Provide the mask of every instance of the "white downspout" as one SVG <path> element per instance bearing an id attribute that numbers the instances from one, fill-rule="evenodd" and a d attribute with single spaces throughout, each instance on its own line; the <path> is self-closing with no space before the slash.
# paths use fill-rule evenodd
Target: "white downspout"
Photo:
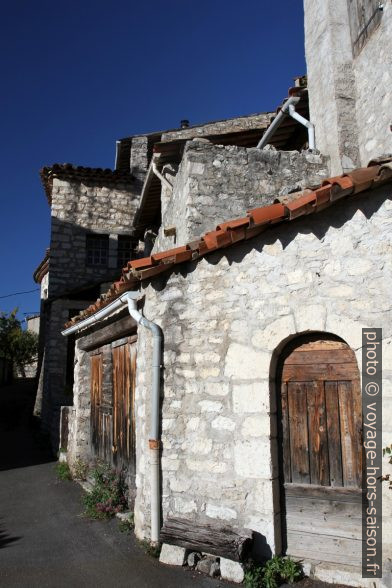
<path id="1" fill-rule="evenodd" d="M 315 128 L 313 124 L 295 111 L 295 106 L 301 98 L 297 96 L 292 96 L 284 103 L 278 114 L 262 137 L 257 146 L 258 149 L 263 149 L 264 146 L 268 144 L 275 132 L 281 124 L 285 116 L 288 115 L 304 126 L 308 128 L 308 141 L 310 150 L 315 150 Z"/>
<path id="2" fill-rule="evenodd" d="M 151 419 L 149 445 L 150 452 L 151 484 L 151 543 L 159 543 L 160 525 L 160 480 L 159 476 L 160 454 L 159 425 L 160 391 L 160 381 L 162 358 L 162 330 L 158 325 L 148 320 L 137 310 L 136 301 L 126 295 L 120 298 L 127 301 L 128 305 L 129 314 L 137 323 L 142 325 L 152 332 L 153 338 L 152 375 L 151 406 Z"/>
<path id="3" fill-rule="evenodd" d="M 157 168 L 156 162 L 153 157 L 152 162 L 152 170 L 153 172 L 160 180 L 170 191 L 171 192 L 173 191 L 173 187 L 170 183 Z"/>
<path id="4" fill-rule="evenodd" d="M 291 104 L 289 106 L 289 115 L 303 125 L 308 128 L 308 141 L 310 150 L 315 150 L 315 129 L 314 124 L 309 121 L 298 113 L 295 109 L 295 105 Z"/>
<path id="5" fill-rule="evenodd" d="M 161 328 L 156 324 L 146 319 L 137 309 L 137 298 L 141 296 L 139 292 L 127 292 L 95 314 L 80 322 L 62 331 L 62 335 L 66 336 L 76 332 L 95 323 L 109 315 L 115 310 L 127 305 L 131 317 L 138 323 L 149 329 L 153 334 L 152 377 L 151 404 L 151 423 L 149 443 L 150 453 L 151 479 L 151 543 L 159 543 L 160 525 L 160 480 L 159 476 L 160 456 L 159 423 L 160 393 L 160 380 L 162 360 L 162 341 L 163 337 Z"/>

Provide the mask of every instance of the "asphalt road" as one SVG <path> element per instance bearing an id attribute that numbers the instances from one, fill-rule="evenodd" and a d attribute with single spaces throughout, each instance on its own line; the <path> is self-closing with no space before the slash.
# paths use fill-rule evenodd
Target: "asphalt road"
<path id="1" fill-rule="evenodd" d="M 33 399 L 33 389 L 31 384 L 20 384 L 0 389 L 0 588 L 74 588 L 83 587 L 172 588 L 193 587 L 208 588 L 229 587 L 227 583 L 215 580 L 181 568 L 165 566 L 144 553 L 132 536 L 119 532 L 118 520 L 104 521 L 91 521 L 82 516 L 81 496 L 83 491 L 77 483 L 58 481 L 54 470 L 55 463 L 38 433 L 30 416 Z"/>

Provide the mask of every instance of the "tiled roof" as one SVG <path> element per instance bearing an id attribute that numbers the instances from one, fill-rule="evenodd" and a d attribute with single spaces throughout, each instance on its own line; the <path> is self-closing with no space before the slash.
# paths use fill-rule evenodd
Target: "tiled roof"
<path id="1" fill-rule="evenodd" d="M 368 168 L 360 168 L 345 174 L 324 180 L 321 186 L 314 190 L 306 190 L 292 198 L 282 198 L 274 204 L 249 210 L 243 218 L 236 219 L 219 224 L 215 230 L 207 233 L 198 239 L 183 246 L 157 253 L 145 258 L 130 261 L 123 270 L 121 278 L 96 302 L 71 320 L 66 326 L 70 326 L 86 318 L 111 302 L 121 294 L 129 290 L 136 289 L 140 281 L 167 271 L 181 263 L 201 258 L 208 254 L 253 237 L 274 225 L 291 221 L 299 217 L 318 212 L 332 205 L 339 200 L 366 191 L 375 189 L 384 184 L 392 182 L 392 156 L 370 161 Z"/>
<path id="2" fill-rule="evenodd" d="M 108 168 L 94 168 L 79 166 L 75 166 L 69 163 L 63 164 L 54 164 L 53 166 L 43 167 L 40 171 L 41 179 L 50 205 L 54 177 L 65 180 L 83 181 L 81 180 L 98 181 L 102 183 L 111 185 L 119 183 L 130 184 L 134 179 L 130 171 L 118 170 L 112 170 Z"/>

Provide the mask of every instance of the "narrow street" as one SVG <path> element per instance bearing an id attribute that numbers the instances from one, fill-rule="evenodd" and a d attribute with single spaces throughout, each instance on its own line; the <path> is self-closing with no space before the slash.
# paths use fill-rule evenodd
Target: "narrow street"
<path id="1" fill-rule="evenodd" d="M 172 568 L 161 565 L 140 548 L 133 535 L 127 535 L 119 531 L 117 520 L 105 521 L 91 521 L 82 516 L 81 489 L 77 483 L 58 481 L 54 469 L 55 462 L 46 448 L 30 416 L 32 411 L 34 388 L 30 382 L 0 388 L 0 587 L 6 588 L 117 587 L 153 588 L 210 587 L 229 586 L 223 583 L 180 568 Z"/>

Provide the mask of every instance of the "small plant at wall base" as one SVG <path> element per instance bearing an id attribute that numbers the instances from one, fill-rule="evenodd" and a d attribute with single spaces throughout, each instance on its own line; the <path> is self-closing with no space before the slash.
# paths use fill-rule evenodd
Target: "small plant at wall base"
<path id="1" fill-rule="evenodd" d="M 55 470 L 58 478 L 63 481 L 66 480 L 72 480 L 72 475 L 69 466 L 67 462 L 58 462 L 55 467 Z"/>
<path id="2" fill-rule="evenodd" d="M 159 558 L 161 550 L 161 545 L 159 544 L 156 545 L 151 543 L 147 540 L 140 540 L 138 542 L 140 546 L 145 552 L 148 555 L 157 559 Z"/>
<path id="3" fill-rule="evenodd" d="M 83 497 L 83 501 L 85 509 L 85 515 L 95 519 L 112 517 L 118 512 L 124 511 L 127 507 L 126 491 L 127 489 L 122 473 L 117 473 L 110 468 L 107 464 L 99 463 L 92 471 L 92 476 L 94 481 L 92 489 L 90 493 L 86 493 Z"/>
<path id="4" fill-rule="evenodd" d="M 121 520 L 119 524 L 119 528 L 120 532 L 127 534 L 131 534 L 134 528 L 134 518 L 133 513 L 130 513 L 126 519 Z"/>
<path id="5" fill-rule="evenodd" d="M 81 459 L 76 459 L 72 464 L 72 468 L 73 478 L 77 480 L 85 481 L 87 478 L 89 470 L 89 468 L 88 464 Z"/>
<path id="6" fill-rule="evenodd" d="M 281 584 L 286 583 L 292 584 L 299 580 L 303 577 L 303 572 L 302 567 L 299 563 L 294 561 L 289 558 L 284 558 L 280 556 L 275 556 L 267 561 L 263 566 L 250 562 L 247 567 L 248 568 L 245 574 L 245 584 L 246 588 L 278 588 Z"/>

